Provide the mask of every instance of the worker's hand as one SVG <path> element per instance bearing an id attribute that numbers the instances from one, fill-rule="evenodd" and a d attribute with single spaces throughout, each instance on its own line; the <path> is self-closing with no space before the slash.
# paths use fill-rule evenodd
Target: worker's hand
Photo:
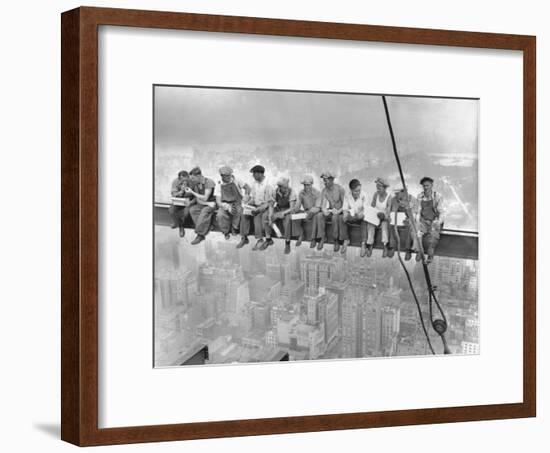
<path id="1" fill-rule="evenodd" d="M 377 216 L 381 221 L 385 220 L 385 214 L 381 212 L 379 212 L 378 211 Z"/>
<path id="2" fill-rule="evenodd" d="M 225 211 L 230 212 L 231 210 L 231 205 L 228 203 L 222 203 L 222 207 Z"/>
<path id="3" fill-rule="evenodd" d="M 251 215 L 256 215 L 260 212 L 258 208 L 255 208 L 251 210 Z"/>
<path id="4" fill-rule="evenodd" d="M 324 216 L 327 217 L 329 216 L 330 212 L 328 209 L 323 209 L 322 211 Z"/>

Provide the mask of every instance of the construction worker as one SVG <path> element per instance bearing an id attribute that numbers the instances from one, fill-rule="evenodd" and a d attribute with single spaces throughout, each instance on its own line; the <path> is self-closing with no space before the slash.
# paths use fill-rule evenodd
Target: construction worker
<path id="1" fill-rule="evenodd" d="M 321 193 L 322 204 L 321 208 L 325 221 L 331 221 L 332 225 L 332 235 L 334 243 L 334 252 L 339 251 L 345 240 L 347 231 L 343 219 L 343 205 L 345 197 L 345 189 L 334 182 L 335 176 L 332 172 L 326 171 L 321 176 L 325 186 Z M 324 243 L 324 237 L 317 245 L 317 250 L 322 250 Z"/>
<path id="2" fill-rule="evenodd" d="M 282 224 L 285 241 L 284 254 L 290 254 L 291 248 L 290 246 L 292 234 L 292 222 L 291 215 L 296 210 L 297 198 L 295 191 L 289 186 L 289 179 L 285 177 L 281 177 L 277 182 L 277 188 L 275 192 L 274 203 L 270 203 L 268 210 L 269 211 L 265 227 L 266 234 L 268 242 L 272 238 L 273 224 L 278 221 Z"/>
<path id="3" fill-rule="evenodd" d="M 362 186 L 359 180 L 353 178 L 349 183 L 349 188 L 350 190 L 346 195 L 343 208 L 343 219 L 345 224 L 346 238 L 341 250 L 342 254 L 344 254 L 349 243 L 349 228 L 353 225 L 359 225 L 361 234 L 361 249 L 360 256 L 364 257 L 367 250 L 367 224 L 364 220 L 364 209 L 368 202 L 367 196 L 362 190 Z"/>
<path id="4" fill-rule="evenodd" d="M 217 220 L 220 230 L 224 235 L 226 240 L 230 239 L 231 234 L 238 234 L 240 230 L 240 224 L 242 212 L 242 201 L 245 194 L 245 190 L 243 184 L 236 180 L 233 174 L 233 169 L 228 166 L 222 166 L 219 171 L 221 179 L 216 185 L 214 192 L 216 199 L 216 203 L 218 207 L 217 216 Z"/>
<path id="5" fill-rule="evenodd" d="M 191 206 L 175 205 L 173 201 L 168 210 L 172 222 L 171 229 L 179 228 L 179 233 L 180 237 L 185 237 L 185 230 L 184 226 L 185 222 L 190 216 L 189 210 Z M 185 188 L 190 186 L 189 172 L 183 170 L 178 173 L 178 177 L 171 183 L 171 197 L 176 198 L 187 198 L 190 202 L 193 198 L 193 196 L 185 191 Z"/>
<path id="6" fill-rule="evenodd" d="M 293 222 L 293 227 L 297 232 L 299 236 L 296 242 L 296 246 L 300 246 L 305 237 L 305 228 L 311 228 L 310 244 L 310 248 L 315 248 L 317 244 L 324 238 L 324 218 L 321 209 L 321 192 L 312 186 L 314 182 L 313 177 L 309 175 L 305 175 L 301 181 L 303 188 L 299 193 L 295 209 L 295 213 L 303 212 L 307 215 L 305 219 Z"/>
<path id="7" fill-rule="evenodd" d="M 431 177 L 426 176 L 421 179 L 420 183 L 424 190 L 417 196 L 417 207 L 416 214 L 418 242 L 426 240 L 427 248 L 427 258 L 426 262 L 430 263 L 433 259 L 436 248 L 440 238 L 440 234 L 444 220 L 445 209 L 442 195 L 432 189 L 434 181 Z M 417 250 L 416 260 L 420 261 L 421 257 Z"/>
<path id="8" fill-rule="evenodd" d="M 400 245 L 400 249 L 405 250 L 405 259 L 406 261 L 410 260 L 416 238 L 411 227 L 408 208 L 412 214 L 416 211 L 416 200 L 412 195 L 408 194 L 408 199 L 404 189 L 402 189 L 395 192 L 391 202 L 389 225 L 390 230 L 389 235 L 389 245 L 388 256 L 392 257 L 397 246 L 397 238 L 394 226 L 395 222 L 395 214 L 401 212 L 405 213 L 405 217 L 403 224 L 407 231 L 405 243 Z"/>
<path id="9" fill-rule="evenodd" d="M 379 177 L 375 179 L 376 191 L 371 202 L 371 206 L 377 210 L 377 216 L 380 222 L 379 226 L 381 230 L 383 249 L 382 257 L 388 257 L 388 251 L 389 233 L 388 222 L 391 205 L 391 195 L 386 189 L 390 186 L 384 178 Z M 375 236 L 375 230 L 377 226 L 367 221 L 367 256 L 371 257 Z"/>
<path id="10" fill-rule="evenodd" d="M 204 240 L 211 227 L 212 217 L 215 211 L 216 206 L 214 193 L 215 183 L 213 180 L 202 175 L 202 171 L 199 167 L 195 167 L 190 172 L 190 178 L 193 188 L 189 187 L 185 188 L 185 192 L 195 197 L 196 202 L 190 206 L 190 214 L 194 223 L 196 236 L 191 242 L 192 246 L 198 244 Z"/>
<path id="11" fill-rule="evenodd" d="M 248 214 L 243 211 L 241 217 L 241 224 L 240 226 L 241 240 L 237 246 L 238 249 L 249 243 L 248 236 L 250 232 L 250 224 L 252 219 L 254 225 L 254 233 L 257 241 L 252 250 L 264 250 L 269 246 L 273 244 L 272 238 L 264 239 L 265 233 L 264 225 L 266 224 L 269 213 L 269 205 L 274 202 L 274 189 L 269 185 L 265 176 L 265 168 L 260 165 L 255 165 L 250 171 L 253 177 L 253 181 L 249 187 L 249 195 L 245 198 L 244 202 L 253 208 Z"/>

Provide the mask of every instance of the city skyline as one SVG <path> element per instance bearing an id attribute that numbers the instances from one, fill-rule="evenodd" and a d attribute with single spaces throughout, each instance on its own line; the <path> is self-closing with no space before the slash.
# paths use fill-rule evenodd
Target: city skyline
<path id="1" fill-rule="evenodd" d="M 413 300 L 397 260 L 382 259 L 377 250 L 368 261 L 359 257 L 358 248 L 350 248 L 346 256 L 330 251 L 317 252 L 305 247 L 294 249 L 290 256 L 283 254 L 281 241 L 265 252 L 255 252 L 248 248 L 239 250 L 235 248 L 236 239 L 227 241 L 215 233 L 203 244 L 192 246 L 169 229 L 157 227 L 155 282 L 155 367 L 176 366 L 178 359 L 199 342 L 207 345 L 209 350 L 209 364 L 262 362 L 280 351 L 289 352 L 289 360 L 338 359 L 417 356 L 430 355 Z M 477 261 L 437 257 L 432 265 L 432 276 L 445 307 L 449 324 L 447 340 L 454 354 L 479 354 L 479 327 L 477 305 Z M 418 262 L 407 263 L 423 308 L 424 319 L 428 319 L 427 293 Z M 431 341 L 437 353 L 442 355 L 443 351 L 438 335 L 428 326 Z M 168 297 L 169 279 L 172 295 Z"/>

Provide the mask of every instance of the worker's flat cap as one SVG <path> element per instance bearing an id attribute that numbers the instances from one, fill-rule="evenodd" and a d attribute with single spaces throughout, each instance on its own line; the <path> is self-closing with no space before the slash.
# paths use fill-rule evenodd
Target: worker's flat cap
<path id="1" fill-rule="evenodd" d="M 374 182 L 376 183 L 374 184 L 379 184 L 387 188 L 389 185 L 388 181 L 384 178 L 380 177 L 377 177 Z"/>
<path id="2" fill-rule="evenodd" d="M 308 175 L 304 175 L 301 180 L 301 184 L 308 184 L 312 185 L 314 181 L 312 176 Z"/>
<path id="3" fill-rule="evenodd" d="M 231 167 L 227 166 L 223 166 L 219 168 L 219 171 L 220 175 L 225 176 L 223 175 L 228 176 L 233 174 L 233 170 Z"/>
<path id="4" fill-rule="evenodd" d="M 425 182 L 429 182 L 433 184 L 434 180 L 430 177 L 427 176 L 423 177 L 420 181 L 421 186 Z"/>
<path id="5" fill-rule="evenodd" d="M 251 174 L 252 173 L 257 173 L 255 172 L 261 173 L 265 173 L 265 168 L 263 166 L 259 165 L 256 165 L 250 169 Z"/>
<path id="6" fill-rule="evenodd" d="M 288 186 L 289 184 L 289 178 L 285 177 L 280 177 L 277 181 L 276 185 L 277 184 L 279 186 Z"/>
<path id="7" fill-rule="evenodd" d="M 333 180 L 336 177 L 334 173 L 329 171 L 326 171 L 321 174 L 321 178 L 324 179 L 332 178 Z"/>

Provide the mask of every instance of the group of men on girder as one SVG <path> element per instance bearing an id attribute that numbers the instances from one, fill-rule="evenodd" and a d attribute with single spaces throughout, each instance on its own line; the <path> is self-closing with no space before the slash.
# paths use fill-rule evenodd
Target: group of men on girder
<path id="1" fill-rule="evenodd" d="M 215 218 L 221 232 L 229 239 L 234 235 L 242 236 L 236 248 L 241 248 L 249 243 L 250 228 L 253 223 L 256 242 L 252 250 L 264 250 L 273 244 L 273 235 L 281 235 L 285 241 L 285 253 L 289 254 L 291 250 L 291 238 L 296 237 L 296 246 L 300 246 L 304 240 L 310 241 L 310 248 L 322 250 L 327 239 L 327 224 L 331 224 L 330 232 L 335 252 L 345 253 L 350 241 L 350 225 L 359 226 L 361 234 L 361 257 L 372 255 L 376 229 L 381 229 L 382 257 L 393 257 L 397 244 L 397 238 L 391 221 L 396 212 L 405 212 L 404 225 L 409 228 L 406 244 L 400 246 L 405 252 L 405 260 L 409 260 L 416 251 L 416 261 L 421 261 L 420 245 L 424 239 L 427 244 L 427 262 L 432 261 L 439 238 L 445 214 L 442 196 L 433 189 L 433 179 L 425 176 L 420 182 L 423 189 L 417 198 L 407 194 L 403 190 L 390 193 L 388 183 L 383 177 L 376 178 L 376 192 L 371 196 L 367 195 L 358 179 L 353 179 L 348 183 L 349 191 L 335 181 L 336 175 L 328 170 L 321 175 L 323 189 L 314 188 L 314 178 L 308 174 L 301 179 L 302 189 L 298 192 L 291 187 L 289 179 L 285 177 L 278 178 L 275 186 L 268 184 L 263 165 L 256 165 L 249 170 L 253 178 L 248 182 L 239 181 L 234 175 L 231 167 L 224 166 L 219 169 L 220 179 L 218 183 L 203 175 L 199 167 L 179 172 L 171 187 L 172 200 L 187 199 L 186 205 L 172 204 L 169 209 L 173 228 L 179 228 L 180 236 L 184 237 L 186 220 L 193 219 L 196 236 L 190 244 L 196 245 L 203 241 L 211 229 Z M 367 208 L 376 210 L 376 222 L 365 220 L 365 212 Z M 411 220 L 411 215 L 414 221 L 414 229 Z"/>

